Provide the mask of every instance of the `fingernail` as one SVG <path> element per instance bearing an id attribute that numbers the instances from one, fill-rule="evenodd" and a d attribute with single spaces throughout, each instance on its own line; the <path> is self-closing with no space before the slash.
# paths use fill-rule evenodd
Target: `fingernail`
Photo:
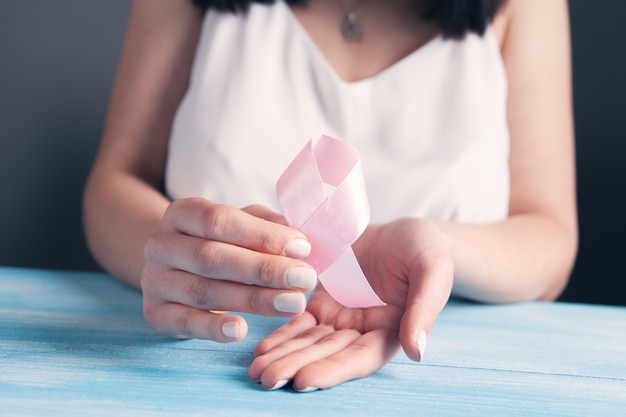
<path id="1" fill-rule="evenodd" d="M 280 380 L 272 387 L 268 389 L 271 390 L 275 390 L 283 387 L 287 384 L 288 380 Z"/>
<path id="2" fill-rule="evenodd" d="M 305 393 L 315 391 L 319 389 L 320 388 L 311 387 L 307 387 L 296 391 L 300 393 Z"/>
<path id="3" fill-rule="evenodd" d="M 291 286 L 297 288 L 306 289 L 310 289 L 314 288 L 317 282 L 317 274 L 315 270 L 311 268 L 305 267 L 292 267 L 287 271 L 286 278 L 287 283 Z"/>
<path id="4" fill-rule="evenodd" d="M 288 313 L 299 313 L 305 310 L 306 303 L 305 298 L 302 294 L 296 293 L 282 293 L 275 297 L 273 303 L 276 310 L 281 312 Z"/>
<path id="5" fill-rule="evenodd" d="M 285 248 L 285 254 L 290 257 L 294 258 L 303 259 L 310 255 L 311 249 L 311 244 L 307 240 L 300 238 L 296 238 L 288 242 Z"/>
<path id="6" fill-rule="evenodd" d="M 416 338 L 416 346 L 418 350 L 419 354 L 419 357 L 417 361 L 419 362 L 423 359 L 426 347 L 427 341 L 427 336 L 425 331 L 421 330 L 418 334 Z"/>
<path id="7" fill-rule="evenodd" d="M 238 338 L 239 336 L 239 323 L 235 321 L 231 321 L 223 324 L 221 329 L 224 336 L 232 338 Z"/>

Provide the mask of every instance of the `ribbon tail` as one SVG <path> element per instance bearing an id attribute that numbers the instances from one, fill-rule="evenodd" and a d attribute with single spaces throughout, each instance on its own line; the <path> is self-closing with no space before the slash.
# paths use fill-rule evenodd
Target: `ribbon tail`
<path id="1" fill-rule="evenodd" d="M 333 264 L 319 275 L 320 281 L 328 293 L 337 301 L 346 307 L 353 308 L 361 308 L 381 306 L 386 305 L 376 294 L 369 284 L 359 265 L 353 250 L 349 249 Z"/>

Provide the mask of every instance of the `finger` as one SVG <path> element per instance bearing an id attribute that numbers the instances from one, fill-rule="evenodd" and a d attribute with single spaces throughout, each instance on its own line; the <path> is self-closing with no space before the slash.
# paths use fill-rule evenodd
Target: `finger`
<path id="1" fill-rule="evenodd" d="M 212 203 L 199 197 L 174 201 L 168 208 L 164 216 L 163 222 L 168 228 L 188 235 L 200 237 L 210 240 L 216 240 L 247 248 L 256 251 L 270 254 L 283 255 L 299 258 L 306 258 L 310 252 L 310 245 L 303 233 L 293 228 L 280 224 L 268 221 L 231 206 Z"/>
<path id="2" fill-rule="evenodd" d="M 244 212 L 271 222 L 280 224 L 287 225 L 287 222 L 284 216 L 274 211 L 263 205 L 251 205 L 242 209 Z"/>
<path id="3" fill-rule="evenodd" d="M 266 254 L 229 244 L 181 234 L 168 232 L 163 232 L 150 239 L 144 251 L 146 260 L 157 264 L 167 262 L 166 267 L 174 269 L 184 270 L 201 276 L 256 285 L 271 288 L 286 288 L 306 290 L 310 290 L 314 288 L 317 282 L 317 272 L 305 262 L 283 256 Z"/>
<path id="4" fill-rule="evenodd" d="M 428 334 L 433 326 L 437 317 L 449 299 L 453 278 L 453 266 L 450 260 L 446 258 L 438 258 L 430 261 L 426 266 L 423 262 L 410 273 L 422 276 L 422 279 L 410 281 L 408 290 L 406 307 L 400 323 L 399 337 L 403 348 L 409 358 L 419 362 L 424 358 Z"/>
<path id="5" fill-rule="evenodd" d="M 296 373 L 293 379 L 293 386 L 295 390 L 304 392 L 318 389 L 329 388 L 349 380 L 366 377 L 379 369 L 392 359 L 397 352 L 399 347 L 397 335 L 393 330 L 385 329 L 378 329 L 363 335 L 341 350 L 327 357 L 305 366 Z"/>
<path id="6" fill-rule="evenodd" d="M 192 307 L 174 303 L 169 303 L 161 306 L 153 312 L 144 307 L 144 314 L 149 324 L 159 332 L 175 338 L 189 338 L 206 339 L 221 342 L 234 342 L 242 340 L 246 335 L 248 330 L 247 323 L 242 317 L 199 310 Z"/>
<path id="7" fill-rule="evenodd" d="M 288 340 L 294 339 L 299 335 L 308 329 L 312 328 L 318 324 L 314 316 L 307 312 L 295 318 L 286 324 L 282 326 L 263 339 L 257 346 L 254 351 L 254 356 L 256 357 L 264 354 L 278 345 Z"/>
<path id="8" fill-rule="evenodd" d="M 346 329 L 333 332 L 310 345 L 287 354 L 270 363 L 262 373 L 261 378 L 261 382 L 264 388 L 269 389 L 274 389 L 285 385 L 286 381 L 293 379 L 300 370 L 319 361 L 323 361 L 347 348 L 361 336 L 359 332 L 353 329 Z M 265 356 L 256 359 L 261 361 Z"/>
<path id="9" fill-rule="evenodd" d="M 189 306 L 196 309 L 207 310 L 232 311 L 242 312 L 268 316 L 292 317 L 303 312 L 306 307 L 306 299 L 303 293 L 279 291 L 232 282 L 209 279 L 182 271 L 169 271 L 168 273 L 155 276 L 149 290 L 144 293 L 144 297 L 153 297 L 170 302 Z"/>
<path id="10" fill-rule="evenodd" d="M 249 376 L 256 381 L 261 381 L 261 376 L 268 366 L 285 356 L 296 351 L 298 351 L 314 344 L 324 337 L 332 334 L 335 330 L 330 326 L 322 325 L 312 327 L 301 333 L 297 337 L 283 342 L 261 355 L 256 356 L 249 368 Z"/>

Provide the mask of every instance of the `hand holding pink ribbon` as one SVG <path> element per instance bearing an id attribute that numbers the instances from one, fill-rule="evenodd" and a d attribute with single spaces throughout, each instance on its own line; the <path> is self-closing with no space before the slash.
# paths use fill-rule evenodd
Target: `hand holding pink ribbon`
<path id="1" fill-rule="evenodd" d="M 351 246 L 363 232 L 369 223 L 370 213 L 359 154 L 355 148 L 344 142 L 325 136 L 309 141 L 279 178 L 276 187 L 278 199 L 288 223 L 304 233 L 312 244 L 312 251 L 306 261 L 314 267 L 323 286 L 334 299 L 346 307 L 359 308 L 385 305 L 370 286 L 359 265 Z M 326 188 L 335 188 L 329 192 Z"/>

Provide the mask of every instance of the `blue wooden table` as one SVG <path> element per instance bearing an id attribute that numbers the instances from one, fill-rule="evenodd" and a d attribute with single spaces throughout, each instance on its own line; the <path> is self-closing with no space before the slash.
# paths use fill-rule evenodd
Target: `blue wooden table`
<path id="1" fill-rule="evenodd" d="M 195 340 L 175 341 L 156 333 L 143 320 L 140 294 L 103 274 L 0 268 L 0 416 L 143 416 L 389 416 L 626 416 L 626 308 L 555 303 L 532 303 L 505 305 L 480 305 L 455 301 L 447 304 L 430 336 L 425 360 L 417 365 L 401 355 L 369 378 L 347 382 L 332 389 L 303 394 L 287 389 L 268 392 L 247 378 L 247 370 L 256 343 L 284 320 L 247 316 L 251 328 L 247 340 L 234 345 Z"/>

